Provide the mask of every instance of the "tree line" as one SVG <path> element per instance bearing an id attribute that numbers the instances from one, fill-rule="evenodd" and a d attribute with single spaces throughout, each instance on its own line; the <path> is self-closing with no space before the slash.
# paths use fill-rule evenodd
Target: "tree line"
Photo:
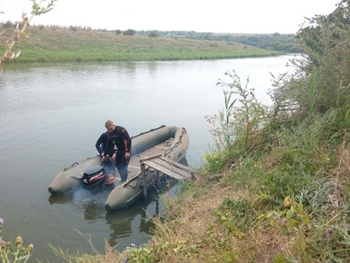
<path id="1" fill-rule="evenodd" d="M 297 42 L 294 34 L 282 34 L 278 33 L 270 34 L 236 34 L 230 33 L 224 34 L 212 33 L 189 31 L 161 31 L 154 30 L 150 31 L 136 31 L 135 33 L 139 35 L 147 35 L 153 37 L 157 36 L 168 37 L 181 37 L 193 39 L 218 41 L 233 42 L 241 43 L 246 45 L 258 47 L 264 49 L 278 51 L 283 51 L 289 53 L 300 53 L 301 49 Z"/>

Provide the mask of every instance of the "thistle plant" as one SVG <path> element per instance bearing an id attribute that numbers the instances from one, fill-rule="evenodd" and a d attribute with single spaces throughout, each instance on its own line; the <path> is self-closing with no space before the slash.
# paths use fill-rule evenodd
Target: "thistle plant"
<path id="1" fill-rule="evenodd" d="M 1 262 L 6 263 L 28 262 L 29 259 L 34 248 L 33 244 L 30 244 L 30 245 L 26 247 L 23 242 L 23 240 L 21 236 L 17 236 L 14 243 L 12 243 L 8 241 L 3 240 L 2 236 L 0 234 L 0 257 Z M 0 233 L 1 234 L 4 222 L 4 221 L 1 217 L 0 220 Z"/>
<path id="2" fill-rule="evenodd" d="M 225 77 L 228 78 L 228 82 L 221 79 L 216 84 L 222 88 L 224 95 L 224 108 L 217 114 L 213 116 L 204 116 L 211 127 L 210 131 L 214 140 L 216 148 L 211 148 L 212 153 L 206 154 L 203 156 L 207 164 L 205 168 L 209 171 L 217 171 L 223 168 L 232 166 L 235 161 L 241 158 L 251 151 L 256 147 L 261 144 L 262 136 L 259 138 L 259 133 L 266 123 L 267 118 L 269 114 L 268 107 L 259 102 L 255 95 L 255 90 L 252 88 L 248 88 L 249 80 L 248 76 L 244 85 L 236 72 L 232 70 L 225 73 Z"/>
<path id="3" fill-rule="evenodd" d="M 224 109 L 219 111 L 219 115 L 210 116 L 206 116 L 207 121 L 212 125 L 211 132 L 216 143 L 217 150 L 220 151 L 229 147 L 236 141 L 242 141 L 244 145 L 240 145 L 244 148 L 247 147 L 249 140 L 256 130 L 260 128 L 265 116 L 265 106 L 258 102 L 256 98 L 254 89 L 248 89 L 249 78 L 246 79 L 246 84 L 242 85 L 240 78 L 235 71 L 225 72 L 225 76 L 229 78 L 230 82 L 226 82 L 220 79 L 217 85 L 223 88 L 224 98 Z"/>
<path id="4" fill-rule="evenodd" d="M 26 30 L 35 16 L 39 16 L 48 12 L 52 10 L 55 1 L 59 0 L 50 0 L 46 7 L 41 6 L 47 0 L 40 0 L 38 3 L 37 0 L 31 0 L 33 4 L 32 5 L 32 10 L 29 18 L 26 13 L 22 13 L 22 23 L 17 23 L 17 24 L 11 36 L 5 43 L 5 50 L 4 54 L 0 58 L 0 75 L 3 71 L 4 65 L 6 61 L 14 60 L 20 56 L 21 51 L 13 51 L 14 45 L 23 37 L 28 37 Z M 5 31 L 1 31 L 0 35 L 4 34 Z"/>

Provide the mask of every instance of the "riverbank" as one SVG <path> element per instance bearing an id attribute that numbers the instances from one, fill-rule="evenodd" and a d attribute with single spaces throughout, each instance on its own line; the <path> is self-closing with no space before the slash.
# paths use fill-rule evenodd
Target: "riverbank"
<path id="1" fill-rule="evenodd" d="M 118 262 L 127 257 L 130 262 L 252 262 L 306 262 L 310 263 L 331 262 L 349 262 L 350 246 L 350 135 L 349 101 L 350 59 L 348 52 L 349 34 L 335 34 L 334 32 L 350 32 L 348 21 L 343 19 L 350 11 L 348 4 L 343 3 L 335 12 L 324 18 L 313 20 L 314 25 L 298 32 L 308 59 L 291 62 L 299 68 L 294 75 L 281 77 L 273 84 L 273 107 L 266 108 L 258 102 L 252 89 L 241 84 L 240 78 L 233 72 L 227 74 L 228 81 L 220 82 L 225 95 L 225 109 L 212 118 L 214 140 L 218 143 L 213 151 L 205 156 L 206 162 L 194 183 L 182 185 L 183 195 L 167 203 L 167 211 L 161 218 L 155 219 L 156 225 L 152 240 L 140 248 L 133 248 L 126 254 L 113 256 L 112 249 L 94 258 L 86 257 L 78 262 Z M 236 99 L 241 105 L 235 104 Z"/>
<path id="2" fill-rule="evenodd" d="M 71 61 L 140 61 L 163 60 L 191 60 L 220 59 L 273 56 L 283 54 L 283 52 L 272 51 L 232 42 L 216 41 L 196 40 L 180 37 L 155 37 L 135 35 L 131 36 L 123 35 L 118 35 L 114 32 L 92 30 L 79 28 L 61 28 L 40 26 L 38 27 L 29 27 L 26 33 L 28 37 L 22 37 L 16 44 L 12 50 L 21 50 L 21 54 L 16 62 L 48 62 Z M 4 43 L 11 35 L 12 29 L 8 28 L 0 38 L 0 42 Z M 4 50 L 1 45 L 0 53 Z"/>

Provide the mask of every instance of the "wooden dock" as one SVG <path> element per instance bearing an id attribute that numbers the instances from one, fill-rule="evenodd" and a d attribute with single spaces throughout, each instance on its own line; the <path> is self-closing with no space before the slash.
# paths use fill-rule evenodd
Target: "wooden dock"
<path id="1" fill-rule="evenodd" d="M 189 180 L 193 179 L 194 176 L 190 168 L 181 164 L 160 156 L 156 156 L 158 157 L 153 157 L 145 159 L 140 159 L 141 165 L 143 164 L 153 168 L 159 171 L 176 179 L 181 180 Z"/>
<path id="2" fill-rule="evenodd" d="M 159 184 L 159 173 L 162 173 L 178 180 L 192 180 L 194 179 L 194 175 L 190 168 L 177 162 L 175 162 L 159 154 L 160 155 L 157 155 L 141 159 L 140 158 L 140 162 L 141 172 L 142 176 L 145 176 L 145 166 L 151 167 L 157 171 L 158 182 Z M 144 196 L 148 195 L 147 194 L 147 187 L 148 186 L 144 187 Z"/>

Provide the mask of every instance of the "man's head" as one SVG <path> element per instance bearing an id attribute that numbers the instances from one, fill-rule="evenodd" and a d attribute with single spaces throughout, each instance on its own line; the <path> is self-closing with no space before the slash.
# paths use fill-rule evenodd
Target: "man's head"
<path id="1" fill-rule="evenodd" d="M 105 127 L 107 130 L 107 132 L 110 132 L 114 130 L 115 129 L 115 125 L 114 124 L 111 120 L 107 120 L 105 123 Z"/>

